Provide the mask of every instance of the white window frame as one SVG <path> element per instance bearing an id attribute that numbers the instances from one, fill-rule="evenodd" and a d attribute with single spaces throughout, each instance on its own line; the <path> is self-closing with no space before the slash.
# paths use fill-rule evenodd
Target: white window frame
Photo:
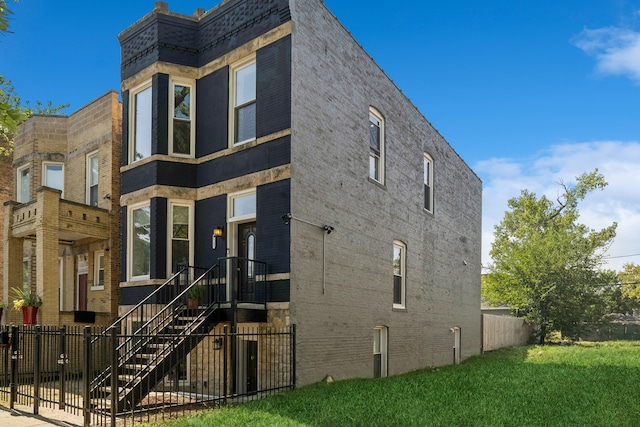
<path id="1" fill-rule="evenodd" d="M 237 244 L 237 224 L 255 221 L 257 216 L 257 196 L 256 187 L 250 189 L 228 194 L 227 201 L 227 243 L 230 256 L 237 256 L 238 251 Z M 252 195 L 255 197 L 256 203 L 254 211 L 243 215 L 235 215 L 234 208 L 234 201 L 237 199 Z"/>
<path id="2" fill-rule="evenodd" d="M 164 384 L 167 386 L 189 386 L 190 384 L 191 369 L 190 364 L 191 354 L 189 353 L 184 356 L 186 377 L 187 378 L 183 379 L 178 378 L 178 384 L 175 384 L 175 381 L 171 378 L 170 373 L 179 368 L 180 363 L 176 364 L 167 374 L 164 379 Z"/>
<path id="3" fill-rule="evenodd" d="M 169 154 L 176 157 L 195 158 L 195 133 L 196 128 L 195 117 L 196 95 L 195 91 L 196 85 L 194 80 L 175 78 L 171 78 L 169 86 L 169 143 Z M 177 153 L 174 149 L 174 120 L 179 120 L 189 122 L 190 128 L 189 153 Z M 175 86 L 180 86 L 189 87 L 189 120 L 174 117 L 175 103 Z"/>
<path id="4" fill-rule="evenodd" d="M 55 162 L 47 161 L 42 163 L 42 185 L 52 188 L 59 189 L 61 192 L 61 198 L 64 198 L 65 174 L 65 167 L 64 163 L 60 162 Z M 49 166 L 61 166 L 62 178 L 62 189 L 57 188 L 55 187 L 51 187 L 47 182 L 47 171 Z"/>
<path id="5" fill-rule="evenodd" d="M 378 110 L 373 107 L 369 107 L 369 126 L 373 126 L 372 118 L 378 122 L 379 126 L 379 151 L 376 157 L 372 151 L 370 140 L 370 135 L 369 138 L 369 142 L 368 146 L 369 150 L 369 178 L 374 181 L 384 185 L 385 179 L 385 120 L 383 115 Z M 376 178 L 376 171 L 378 176 Z"/>
<path id="6" fill-rule="evenodd" d="M 229 142 L 229 147 L 239 146 L 255 140 L 257 136 L 240 141 L 236 141 L 236 108 L 249 105 L 252 103 L 257 104 L 257 86 L 256 89 L 256 96 L 250 101 L 246 102 L 240 106 L 236 106 L 237 91 L 236 88 L 236 78 L 237 72 L 253 64 L 257 67 L 255 53 L 233 64 L 229 68 L 229 122 L 228 126 Z M 257 68 L 256 70 L 256 87 L 257 85 Z M 257 119 L 255 124 L 257 127 Z"/>
<path id="7" fill-rule="evenodd" d="M 244 190 L 239 192 L 233 193 L 228 194 L 227 215 L 228 221 L 229 223 L 236 222 L 247 222 L 251 220 L 255 220 L 257 211 L 257 195 L 256 188 L 250 188 L 252 189 Z M 251 212 L 243 215 L 235 215 L 234 208 L 234 200 L 253 195 L 255 197 L 256 201 L 255 209 Z"/>
<path id="8" fill-rule="evenodd" d="M 189 209 L 188 218 L 188 226 L 189 258 L 188 262 L 190 266 L 194 266 L 194 252 L 195 230 L 194 201 L 178 200 L 169 200 L 167 208 L 168 209 L 167 216 L 167 277 L 169 277 L 175 272 L 171 272 L 173 264 L 172 241 L 174 240 L 173 235 L 173 210 L 175 206 L 186 207 Z"/>
<path id="9" fill-rule="evenodd" d="M 100 285 L 99 283 L 100 271 L 101 269 L 103 273 L 103 277 L 106 281 L 105 257 L 105 251 L 94 251 L 94 277 L 93 284 L 90 290 L 104 290 L 105 287 L 104 282 Z M 102 268 L 100 268 L 99 260 L 102 259 Z"/>
<path id="10" fill-rule="evenodd" d="M 150 229 L 151 227 L 151 210 L 150 201 L 143 202 L 127 206 L 127 276 L 129 281 L 133 281 L 150 280 L 150 274 L 135 276 L 132 275 L 133 267 L 133 234 L 134 230 L 133 217 L 134 211 L 145 208 L 145 207 L 149 208 L 150 214 Z M 149 242 L 150 246 L 151 242 Z"/>
<path id="11" fill-rule="evenodd" d="M 394 309 L 406 309 L 406 284 L 407 280 L 406 273 L 406 245 L 402 242 L 398 240 L 394 240 L 393 245 L 393 256 L 392 258 L 395 263 L 395 252 L 396 248 L 400 248 L 400 273 L 399 277 L 401 278 L 400 285 L 401 289 L 400 296 L 400 303 L 395 302 L 395 266 L 394 267 L 393 275 L 394 279 L 393 298 L 394 299 L 393 306 Z"/>
<path id="12" fill-rule="evenodd" d="M 136 147 L 138 146 L 136 138 L 136 128 L 137 124 L 136 109 L 137 109 L 136 96 L 146 90 L 152 88 L 152 81 L 150 80 L 136 87 L 130 91 L 129 100 L 129 131 L 128 146 L 129 154 L 128 152 L 129 164 L 148 158 L 146 156 L 139 159 L 136 158 Z M 150 109 L 149 136 L 148 146 L 149 156 L 152 156 L 152 130 L 153 122 L 152 124 L 153 104 L 153 92 L 151 92 Z"/>
<path id="13" fill-rule="evenodd" d="M 26 203 L 30 201 L 30 189 L 32 177 L 31 169 L 31 165 L 27 164 L 18 168 L 17 171 L 16 181 L 17 185 L 16 192 L 16 198 L 19 203 Z M 22 196 L 24 191 L 22 179 L 22 175 L 26 169 L 29 175 L 26 192 L 27 196 L 27 201 Z"/>
<path id="14" fill-rule="evenodd" d="M 433 158 L 428 154 L 424 152 L 423 161 L 423 207 L 426 212 L 433 213 L 434 211 L 434 183 L 433 179 L 434 175 L 434 165 Z M 427 201 L 428 196 L 428 202 L 429 208 L 427 208 L 425 201 Z"/>
<path id="15" fill-rule="evenodd" d="M 99 161 L 98 150 L 94 151 L 86 155 L 86 204 L 91 206 L 91 189 L 93 185 L 97 186 L 96 187 L 96 204 L 92 206 L 98 206 L 99 200 L 99 176 L 100 170 Z M 98 163 L 98 173 L 97 182 L 94 184 L 92 182 L 93 173 L 92 175 L 91 163 L 92 159 L 97 159 Z"/>

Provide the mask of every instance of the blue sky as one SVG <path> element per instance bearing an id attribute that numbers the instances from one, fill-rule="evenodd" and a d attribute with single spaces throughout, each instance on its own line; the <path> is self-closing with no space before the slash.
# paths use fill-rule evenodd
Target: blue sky
<path id="1" fill-rule="evenodd" d="M 612 257 L 608 266 L 619 270 L 624 262 L 640 263 L 640 199 L 638 169 L 640 154 L 640 0 L 544 0 L 522 2 L 510 0 L 390 1 L 372 0 L 325 0 L 325 4 L 483 180 L 483 264 L 487 265 L 493 227 L 503 216 L 508 198 L 517 196 L 523 188 L 555 198 L 560 180 L 570 183 L 575 176 L 598 167 L 610 184 L 604 191 L 589 196 L 583 205 L 581 221 L 597 229 L 618 221 L 618 235 L 609 252 Z M 55 104 L 70 103 L 69 114 L 110 89 L 119 89 L 119 45 L 116 35 L 152 9 L 153 0 L 95 2 L 83 0 L 63 1 L 23 0 L 9 5 L 15 11 L 10 23 L 13 33 L 0 38 L 0 73 L 11 80 L 23 100 L 51 100 Z M 190 14 L 197 8 L 211 9 L 219 3 L 215 0 L 168 1 L 172 11 Z"/>

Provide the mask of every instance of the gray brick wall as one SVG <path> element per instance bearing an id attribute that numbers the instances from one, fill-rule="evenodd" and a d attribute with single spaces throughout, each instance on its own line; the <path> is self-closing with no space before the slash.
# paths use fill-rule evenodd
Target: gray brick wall
<path id="1" fill-rule="evenodd" d="M 389 327 L 389 375 L 425 367 L 453 363 L 453 334 L 449 329 L 458 325 L 462 331 L 462 358 L 480 353 L 480 292 L 481 182 L 453 149 L 392 82 L 326 8 L 321 0 L 292 0 L 292 148 L 291 211 L 294 216 L 315 223 L 333 225 L 336 231 L 324 237 L 320 229 L 298 221 L 291 222 L 291 321 L 298 326 L 297 353 L 298 384 L 303 385 L 331 375 L 336 378 L 373 376 L 372 344 L 374 326 Z M 386 127 L 386 177 L 384 187 L 368 180 L 368 110 L 371 105 L 384 114 Z M 392 310 L 393 291 L 392 253 L 394 240 L 405 242 L 407 249 L 407 290 L 405 311 Z M 423 210 L 423 154 L 426 150 L 434 159 L 434 216 Z M 410 58 L 402 58 L 410 66 Z"/>

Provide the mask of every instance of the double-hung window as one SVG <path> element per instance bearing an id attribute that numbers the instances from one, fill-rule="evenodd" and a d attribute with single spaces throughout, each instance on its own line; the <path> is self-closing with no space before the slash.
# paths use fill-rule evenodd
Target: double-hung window
<path id="1" fill-rule="evenodd" d="M 423 158 L 424 186 L 424 209 L 429 212 L 433 214 L 433 160 L 429 155 L 425 153 Z"/>
<path id="2" fill-rule="evenodd" d="M 248 142 L 256 138 L 256 66 L 255 57 L 251 57 L 232 66 L 230 73 L 230 85 L 231 91 L 230 95 L 231 105 L 230 123 L 229 123 L 231 146 Z"/>
<path id="3" fill-rule="evenodd" d="M 406 290 L 406 247 L 401 241 L 394 241 L 393 246 L 393 308 L 405 308 Z"/>
<path id="4" fill-rule="evenodd" d="M 380 183 L 384 184 L 384 147 L 385 143 L 384 124 L 384 120 L 381 114 L 373 108 L 370 108 L 369 113 L 369 177 L 374 180 Z"/>
<path id="5" fill-rule="evenodd" d="M 129 207 L 128 212 L 128 265 L 128 276 L 130 280 L 144 280 L 150 278 L 151 222 L 151 214 L 149 202 Z"/>
<path id="6" fill-rule="evenodd" d="M 20 203 L 25 203 L 29 202 L 30 198 L 30 179 L 31 174 L 30 171 L 30 167 L 27 165 L 17 169 L 17 201 Z"/>
<path id="7" fill-rule="evenodd" d="M 130 107 L 129 111 L 130 117 L 130 126 L 129 143 L 130 147 L 129 156 L 129 162 L 131 163 L 151 156 L 152 100 L 152 90 L 151 81 L 132 91 L 130 98 Z"/>
<path id="8" fill-rule="evenodd" d="M 45 186 L 63 191 L 61 197 L 64 197 L 64 163 L 43 162 L 43 180 L 42 184 Z"/>
<path id="9" fill-rule="evenodd" d="M 169 260 L 168 264 L 172 269 L 169 274 L 178 271 L 179 266 L 193 265 L 193 253 L 192 249 L 193 235 L 193 213 L 192 203 L 188 202 L 169 202 L 169 234 L 170 238 L 169 253 Z"/>
<path id="10" fill-rule="evenodd" d="M 98 150 L 88 154 L 86 162 L 86 204 L 93 206 L 98 206 L 98 190 L 99 168 L 99 163 Z"/>
<path id="11" fill-rule="evenodd" d="M 104 251 L 96 251 L 94 254 L 94 283 L 92 289 L 97 290 L 104 289 L 105 273 L 105 261 L 104 263 L 105 258 Z"/>
<path id="12" fill-rule="evenodd" d="M 172 107 L 169 112 L 170 116 L 169 120 L 170 151 L 172 155 L 188 157 L 194 157 L 194 151 L 195 130 L 194 119 L 194 108 L 195 104 L 194 89 L 195 84 L 191 81 L 172 80 L 170 87 L 170 104 Z"/>

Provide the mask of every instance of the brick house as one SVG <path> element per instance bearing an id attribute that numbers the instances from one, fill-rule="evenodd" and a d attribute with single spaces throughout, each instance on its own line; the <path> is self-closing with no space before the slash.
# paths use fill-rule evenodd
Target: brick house
<path id="1" fill-rule="evenodd" d="M 201 8 L 191 16 L 172 13 L 164 2 L 120 34 L 123 113 L 122 176 L 121 316 L 184 265 L 226 268 L 226 300 L 238 299 L 236 306 L 220 310 L 219 321 L 233 324 L 296 324 L 296 384 L 309 384 L 330 375 L 335 378 L 387 376 L 429 366 L 450 364 L 481 352 L 480 280 L 481 180 L 383 72 L 320 0 L 229 0 L 206 12 Z"/>
<path id="2" fill-rule="evenodd" d="M 109 325 L 116 317 L 119 298 L 120 254 L 120 174 L 122 106 L 115 91 L 110 91 L 69 116 L 33 116 L 22 124 L 14 142 L 13 167 L 13 200 L 4 203 L 3 302 L 10 309 L 13 298 L 12 288 L 28 288 L 37 292 L 44 300 L 38 315 L 38 323 L 46 325 L 93 324 Z M 11 309 L 5 311 L 5 323 L 22 324 L 22 316 Z"/>

